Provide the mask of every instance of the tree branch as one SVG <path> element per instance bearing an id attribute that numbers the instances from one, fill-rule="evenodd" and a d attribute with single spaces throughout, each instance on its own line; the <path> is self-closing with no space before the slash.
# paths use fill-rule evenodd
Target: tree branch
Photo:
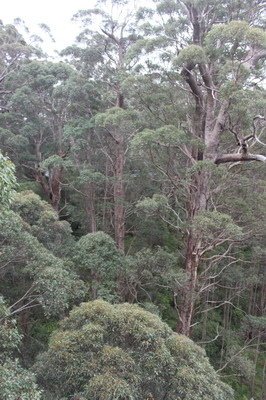
<path id="1" fill-rule="evenodd" d="M 249 69 L 251 69 L 255 67 L 257 63 L 260 59 L 266 58 L 266 49 L 262 49 L 252 48 L 249 52 L 245 60 L 244 61 L 244 65 Z"/>
<path id="2" fill-rule="evenodd" d="M 215 163 L 215 164 L 219 165 L 220 164 L 232 162 L 238 162 L 257 161 L 266 162 L 266 156 L 265 156 L 258 154 L 252 154 L 246 153 L 248 154 L 237 153 L 234 153 L 230 154 L 224 154 L 216 158 Z"/>
<path id="3" fill-rule="evenodd" d="M 202 104 L 203 100 L 203 95 L 197 83 L 197 82 L 192 73 L 193 68 L 194 70 L 195 65 L 192 63 L 190 63 L 183 67 L 181 74 L 182 75 L 189 86 L 193 94 L 196 99 L 196 101 Z"/>
<path id="4" fill-rule="evenodd" d="M 113 33 L 108 32 L 102 28 L 101 27 L 101 31 L 107 36 L 111 39 L 117 44 L 119 44 L 119 40 L 115 37 Z"/>

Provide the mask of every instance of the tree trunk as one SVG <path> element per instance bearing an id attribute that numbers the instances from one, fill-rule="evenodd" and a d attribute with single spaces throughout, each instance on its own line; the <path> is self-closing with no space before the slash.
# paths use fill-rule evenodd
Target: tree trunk
<path id="1" fill-rule="evenodd" d="M 36 181 L 40 183 L 45 194 L 48 198 L 51 204 L 55 211 L 59 212 L 59 206 L 61 198 L 61 184 L 63 173 L 63 168 L 61 167 L 55 167 L 49 174 L 49 176 L 47 176 L 41 171 L 40 170 L 36 171 L 35 177 Z"/>
<path id="2" fill-rule="evenodd" d="M 125 225 L 125 209 L 124 204 L 125 198 L 124 179 L 123 174 L 124 176 L 124 162 L 125 164 L 124 155 L 124 141 L 121 137 L 116 146 L 116 156 L 114 168 L 115 175 L 114 190 L 114 216 L 115 238 L 116 244 L 118 249 L 124 254 Z"/>
<path id="3" fill-rule="evenodd" d="M 186 245 L 185 269 L 187 276 L 187 283 L 183 286 L 180 310 L 180 321 L 177 328 L 179 332 L 187 336 L 190 336 L 197 289 L 198 275 L 198 270 L 200 263 L 200 257 L 201 239 L 191 225 L 187 236 Z M 201 212 L 206 210 L 207 204 L 206 198 L 207 200 L 208 185 L 207 187 L 208 180 L 207 174 L 203 173 L 199 173 L 195 178 L 191 189 L 191 193 L 187 208 L 190 216 L 190 224 L 192 225 L 195 217 Z"/>
<path id="4" fill-rule="evenodd" d="M 185 335 L 190 336 L 195 303 L 198 278 L 198 271 L 201 259 L 200 253 L 202 240 L 195 231 L 193 227 L 193 222 L 197 216 L 208 209 L 208 202 L 210 194 L 210 172 L 203 170 L 195 173 L 190 186 L 190 193 L 187 205 L 187 214 L 190 225 L 186 243 L 185 269 L 188 280 L 182 291 L 181 305 L 179 314 L 180 318 L 180 322 L 178 325 L 178 331 Z M 195 104 L 194 118 L 192 124 L 192 136 L 204 141 L 205 146 L 204 151 L 196 147 L 191 149 L 191 156 L 197 161 L 210 161 L 214 163 L 217 157 L 217 153 L 219 141 L 219 135 L 222 129 L 225 119 L 228 102 L 226 101 L 221 104 L 216 117 L 215 114 L 216 105 L 212 93 L 212 88 L 214 87 L 210 73 L 206 66 L 203 65 L 199 66 L 202 79 L 208 88 L 205 94 L 199 90 L 195 77 L 191 73 L 192 66 L 188 64 L 183 70 L 182 75 L 189 86 L 194 96 Z"/>
<path id="5" fill-rule="evenodd" d="M 265 380 L 266 376 L 266 361 L 265 359 L 262 373 L 262 387 L 261 396 L 261 400 L 264 400 L 265 396 L 264 398 L 266 391 L 266 378 Z"/>
<path id="6" fill-rule="evenodd" d="M 261 333 L 260 331 L 257 340 L 257 342 L 255 352 L 255 358 L 254 363 L 255 367 L 254 369 L 254 373 L 251 386 L 251 393 L 253 397 L 255 395 L 256 379 L 258 364 L 259 357 L 260 353 L 260 347 L 261 337 Z"/>
<path id="7" fill-rule="evenodd" d="M 63 176 L 63 166 L 58 166 L 53 168 L 45 173 L 41 170 L 40 166 L 42 161 L 42 154 L 41 150 L 42 142 L 42 134 L 40 140 L 36 141 L 35 146 L 35 152 L 37 161 L 37 165 L 35 175 L 35 180 L 40 183 L 45 194 L 48 198 L 54 210 L 58 212 L 61 198 L 61 184 Z M 64 157 L 64 152 L 63 154 L 61 150 L 59 156 Z"/>
<path id="8" fill-rule="evenodd" d="M 53 168 L 49 176 L 49 180 L 50 196 L 51 204 L 55 211 L 59 212 L 59 206 L 61 198 L 61 184 L 63 172 L 63 168 L 61 167 L 57 167 Z"/>
<path id="9" fill-rule="evenodd" d="M 209 296 L 209 290 L 207 290 L 205 295 L 204 302 L 205 311 L 203 317 L 202 329 L 201 336 L 201 342 L 206 342 L 207 338 L 207 330 L 208 316 L 208 312 L 206 312 L 208 306 Z"/>
<path id="10" fill-rule="evenodd" d="M 125 238 L 125 205 L 124 207 L 125 199 L 124 176 L 125 154 L 125 141 L 122 132 L 116 140 L 115 149 L 114 176 L 115 177 L 114 188 L 114 217 L 115 239 L 116 245 L 119 251 L 123 253 L 125 248 L 124 242 Z M 124 97 L 122 93 L 118 90 L 116 106 L 120 108 L 124 108 Z"/>
<path id="11" fill-rule="evenodd" d="M 89 232 L 94 233 L 97 231 L 96 213 L 95 210 L 95 203 L 94 199 L 95 195 L 95 187 L 94 183 L 88 183 L 87 188 L 86 186 L 86 191 L 85 208 L 87 217 Z"/>

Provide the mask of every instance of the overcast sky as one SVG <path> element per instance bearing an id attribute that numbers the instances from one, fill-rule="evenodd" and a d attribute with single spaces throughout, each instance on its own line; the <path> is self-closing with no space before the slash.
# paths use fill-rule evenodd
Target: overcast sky
<path id="1" fill-rule="evenodd" d="M 47 24 L 50 28 L 53 35 L 56 41 L 56 45 L 50 44 L 47 36 L 45 50 L 51 52 L 53 47 L 59 50 L 73 43 L 76 36 L 79 31 L 78 25 L 71 21 L 72 16 L 80 9 L 88 9 L 93 7 L 96 1 L 92 0 L 14 0 L 8 0 L 2 3 L 0 14 L 0 18 L 4 24 L 13 23 L 14 19 L 18 17 L 25 21 L 26 26 L 28 26 L 32 34 L 40 34 L 38 28 L 38 24 L 43 23 Z M 42 36 L 44 38 L 43 33 Z"/>

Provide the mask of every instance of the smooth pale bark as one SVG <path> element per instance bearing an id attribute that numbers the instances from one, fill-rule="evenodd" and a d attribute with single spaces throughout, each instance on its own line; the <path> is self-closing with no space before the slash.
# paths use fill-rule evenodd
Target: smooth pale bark
<path id="1" fill-rule="evenodd" d="M 234 153 L 232 154 L 224 154 L 218 157 L 215 161 L 215 162 L 218 166 L 218 164 L 233 162 L 238 162 L 257 161 L 266 162 L 266 157 L 262 155 L 256 154 L 247 153 L 247 154 L 238 153 Z"/>
<path id="2" fill-rule="evenodd" d="M 266 156 L 243 153 L 218 155 L 218 149 L 220 141 L 220 135 L 224 129 L 230 107 L 230 100 L 217 101 L 217 97 L 219 93 L 213 81 L 213 71 L 212 64 L 187 62 L 183 67 L 181 74 L 188 86 L 194 99 L 195 106 L 194 113 L 190 118 L 192 121 L 190 129 L 192 137 L 200 138 L 204 144 L 204 150 L 192 148 L 191 153 L 192 158 L 196 161 L 203 160 L 211 162 L 217 165 L 222 163 L 256 161 L 261 161 L 265 162 Z M 189 190 L 190 194 L 187 203 L 187 210 L 189 230 L 187 234 L 185 256 L 185 269 L 187 276 L 187 282 L 182 289 L 180 306 L 179 307 L 179 322 L 177 325 L 177 330 L 184 335 L 190 336 L 194 313 L 196 296 L 197 296 L 198 272 L 201 261 L 201 257 L 200 252 L 202 239 L 193 229 L 193 221 L 198 215 L 207 210 L 209 206 L 210 190 L 210 174 L 206 171 L 195 172 Z M 196 6 L 189 3 L 183 3 L 187 9 L 191 25 L 193 29 L 193 44 L 197 45 L 201 45 L 205 34 L 204 27 L 199 21 L 199 14 Z M 251 70 L 259 59 L 265 56 L 265 52 L 261 52 L 257 49 L 242 62 Z M 199 75 L 204 85 L 198 85 Z"/>

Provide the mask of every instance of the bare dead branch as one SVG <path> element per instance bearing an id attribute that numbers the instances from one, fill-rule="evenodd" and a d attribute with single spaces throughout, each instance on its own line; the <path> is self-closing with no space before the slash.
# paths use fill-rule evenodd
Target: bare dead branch
<path id="1" fill-rule="evenodd" d="M 243 347 L 232 356 L 222 367 L 215 371 L 218 373 L 224 370 L 232 361 L 232 360 L 240 354 L 247 349 L 251 347 L 257 346 L 257 343 L 250 343 L 251 341 L 253 342 L 255 338 L 256 340 L 257 338 L 258 337 L 254 337 L 248 344 Z M 261 343 L 261 345 L 265 345 L 265 343 Z"/>
<path id="2" fill-rule="evenodd" d="M 10 306 L 10 310 L 12 309 L 23 300 L 26 298 L 35 287 L 37 285 L 33 284 L 32 284 L 30 288 L 25 292 L 23 296 Z"/>
<path id="3" fill-rule="evenodd" d="M 217 340 L 221 335 L 218 330 L 218 324 L 216 328 L 217 333 L 215 337 L 212 339 L 208 341 L 203 341 L 197 342 L 198 345 L 207 344 L 211 343 Z"/>
<path id="4" fill-rule="evenodd" d="M 233 153 L 231 154 L 224 154 L 220 156 L 217 157 L 215 161 L 215 164 L 219 165 L 220 164 L 234 162 L 242 162 L 255 161 L 266 162 L 266 156 L 265 156 L 258 154 L 253 154 L 249 153 L 245 154 L 241 153 Z"/>

